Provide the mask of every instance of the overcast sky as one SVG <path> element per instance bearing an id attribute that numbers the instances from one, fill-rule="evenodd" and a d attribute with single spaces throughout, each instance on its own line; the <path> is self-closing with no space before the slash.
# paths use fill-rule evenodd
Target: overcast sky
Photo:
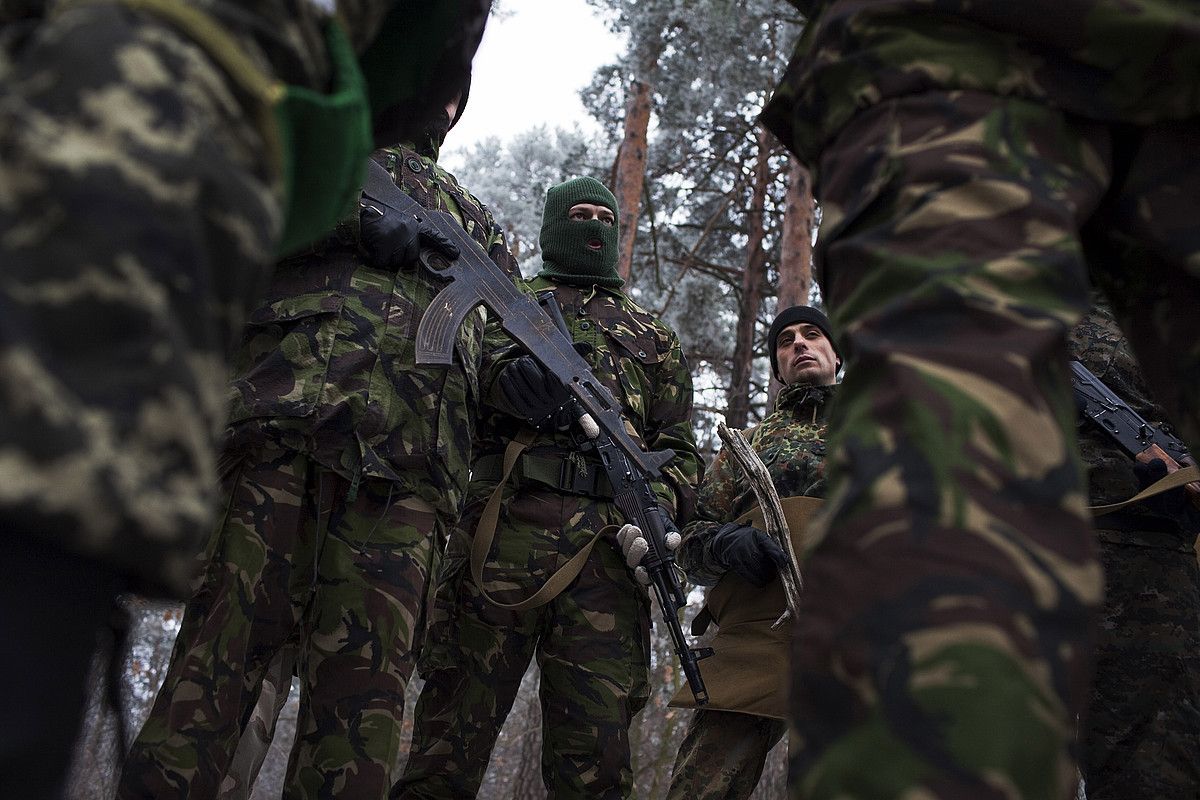
<path id="1" fill-rule="evenodd" d="M 490 18 L 473 65 L 473 80 L 468 104 L 462 118 L 448 137 L 442 154 L 456 161 L 462 151 L 491 134 L 506 138 L 539 124 L 570 126 L 577 121 L 586 127 L 589 119 L 577 95 L 600 66 L 613 62 L 623 47 L 623 40 L 610 32 L 601 18 L 582 0 L 501 0 L 500 15 Z"/>

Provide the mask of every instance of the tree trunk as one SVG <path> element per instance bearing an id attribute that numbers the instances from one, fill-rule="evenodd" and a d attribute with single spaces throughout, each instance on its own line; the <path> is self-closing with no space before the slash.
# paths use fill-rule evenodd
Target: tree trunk
<path id="1" fill-rule="evenodd" d="M 770 178 L 768 167 L 769 143 L 765 130 L 757 128 L 758 152 L 754 168 L 751 203 L 746 215 L 748 240 L 746 265 L 743 275 L 731 379 L 727 400 L 726 422 L 731 428 L 746 428 L 749 419 L 750 405 L 749 391 L 754 353 L 754 337 L 758 312 L 763 296 L 766 254 L 763 248 L 765 199 Z"/>
<path id="2" fill-rule="evenodd" d="M 778 269 L 778 311 L 792 306 L 808 304 L 812 285 L 812 232 L 814 221 L 814 203 L 811 190 L 811 181 L 807 170 L 793 157 L 789 156 L 788 179 L 781 239 L 781 251 Z M 772 375 L 768 392 L 768 408 L 773 406 L 781 385 Z"/>
<path id="3" fill-rule="evenodd" d="M 623 279 L 630 281 L 633 252 L 635 242 L 645 175 L 647 148 L 647 135 L 650 117 L 650 85 L 648 81 L 636 79 L 630 82 L 629 96 L 626 108 L 623 139 L 618 151 L 613 172 L 613 189 L 619 205 L 620 221 L 618 272 Z"/>
<path id="4" fill-rule="evenodd" d="M 788 185 L 786 196 L 781 242 L 781 253 L 779 267 L 779 289 L 778 306 L 780 310 L 795 305 L 807 305 L 812 287 L 812 231 L 814 219 L 814 207 L 810 179 L 806 169 L 793 157 L 789 156 Z"/>

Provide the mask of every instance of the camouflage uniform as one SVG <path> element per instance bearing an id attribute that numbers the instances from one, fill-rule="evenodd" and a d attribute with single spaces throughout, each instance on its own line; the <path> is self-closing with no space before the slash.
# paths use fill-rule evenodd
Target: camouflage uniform
<path id="1" fill-rule="evenodd" d="M 101 2 L 10 3 L 0 7 L 0 24 L 28 18 L 49 5 L 53 12 L 2 60 L 0 103 L 0 226 L 6 271 L 0 286 L 0 409 L 1 508 L 7 530 L 35 536 L 88 558 L 101 558 L 137 580 L 137 589 L 186 596 L 196 550 L 211 521 L 216 479 L 215 443 L 225 422 L 226 363 L 274 253 L 282 221 L 283 177 L 269 159 L 253 101 L 204 49 L 164 16 Z M 223 24 L 260 72 L 295 86 L 323 88 L 330 80 L 320 3 L 258 0 L 240 4 L 194 3 Z M 337 5 L 353 43 L 369 43 L 395 0 L 350 0 Z"/>
<path id="2" fill-rule="evenodd" d="M 261 106 L 198 40 L 157 12 L 111 2 L 0 0 L 0 368 L 0 530 L 4 531 L 3 570 L 37 576 L 42 593 L 71 598 L 70 627 L 61 627 L 64 616 L 18 592 L 0 595 L 0 613 L 29 621 L 28 639 L 16 636 L 28 623 L 5 620 L 14 671 L 3 676 L 7 701 L 0 726 L 19 740 L 0 739 L 0 796 L 49 796 L 63 774 L 84 701 L 83 683 L 97 631 L 111 614 L 111 599 L 123 580 L 138 591 L 185 597 L 196 554 L 213 520 L 217 490 L 216 446 L 225 417 L 226 362 L 281 236 L 285 175 L 273 161 L 258 116 Z M 323 34 L 332 4 L 299 0 L 185 1 L 216 19 L 260 76 L 323 92 L 332 73 Z M 342 0 L 336 7 L 357 50 L 372 42 L 396 0 Z M 47 628 L 55 627 L 55 658 L 43 668 L 28 670 L 27 654 L 44 648 Z M 471 53 L 464 52 L 443 62 L 461 77 Z"/>
<path id="3" fill-rule="evenodd" d="M 235 365 L 227 456 L 225 517 L 212 539 L 203 584 L 187 608 L 163 687 L 126 763 L 119 798 L 212 796 L 221 784 L 269 663 L 298 629 L 302 694 L 297 736 L 288 770 L 288 797 L 385 797 L 398 756 L 404 692 L 421 638 L 428 580 L 464 498 L 477 403 L 484 313 L 476 310 L 461 328 L 453 367 L 417 367 L 414 362 L 416 325 L 442 284 L 419 269 L 380 268 L 364 263 L 357 246 L 354 218 L 311 252 L 280 262 L 260 307 L 251 314 Z M 515 265 L 490 214 L 430 158 L 398 146 L 378 153 L 399 184 L 423 206 L 450 211 L 502 268 L 511 273 Z"/>
<path id="4" fill-rule="evenodd" d="M 1089 705 L 1080 720 L 1081 766 L 1089 800 L 1183 800 L 1195 797 L 1200 783 L 1200 569 L 1193 548 L 1196 516 L 1169 514 L 1170 508 L 1140 504 L 1096 519 L 1101 558 L 1105 571 L 1105 599 L 1097 646 L 1096 669 Z M 1071 356 L 1080 361 L 1139 414 L 1161 428 L 1162 413 L 1153 405 L 1124 336 L 1107 309 L 1097 304 L 1073 330 L 1070 339 Z M 1079 429 L 1081 453 L 1088 470 L 1089 499 L 1093 506 L 1123 501 L 1141 490 L 1131 457 L 1093 423 L 1085 420 Z"/>
<path id="5" fill-rule="evenodd" d="M 419 668 L 426 682 L 417 706 L 413 742 L 405 772 L 392 796 L 407 798 L 473 797 L 479 789 L 493 746 L 531 658 L 540 666 L 543 721 L 542 777 L 552 797 L 629 797 L 633 787 L 627 727 L 648 699 L 649 601 L 624 563 L 615 539 L 615 528 L 623 521 L 608 497 L 607 481 L 594 482 L 600 466 L 577 456 L 569 434 L 539 432 L 506 486 L 496 537 L 488 558 L 483 589 L 502 602 L 514 603 L 526 597 L 597 532 L 606 528 L 577 579 L 551 603 L 519 614 L 488 603 L 468 574 L 469 553 L 479 514 L 500 478 L 498 461 L 518 423 L 498 412 L 483 421 L 466 512 L 452 534 L 437 585 L 428 637 Z M 656 491 L 664 506 L 684 518 L 691 512 L 700 465 L 690 424 L 692 382 L 676 334 L 617 290 L 559 284 L 539 277 L 529 283 L 531 290 L 553 289 L 575 341 L 594 347 L 588 359 L 597 377 L 615 394 L 636 435 L 650 450 L 671 449 L 676 453 Z M 485 369 L 489 390 L 501 367 L 522 353 L 495 326 L 485 345 L 494 358 Z M 556 478 L 565 460 L 572 465 L 571 489 Z"/>
<path id="6" fill-rule="evenodd" d="M 749 798 L 760 778 L 767 755 L 787 731 L 783 720 L 727 711 L 700 709 L 693 715 L 675 764 L 668 797 L 674 800 L 706 800 L 720 798 Z M 783 388 L 777 397 L 774 411 L 747 435 L 750 445 L 763 461 L 780 496 L 824 497 L 824 465 L 827 409 L 836 387 L 794 384 Z M 732 522 L 758 504 L 743 473 L 724 450 L 715 458 L 701 485 L 694 519 L 684 527 L 679 560 L 694 583 L 713 585 L 725 574 L 725 567 L 711 552 L 712 538 L 723 523 Z"/>
<path id="7" fill-rule="evenodd" d="M 1200 229 L 1195 225 L 1200 169 L 1191 151 L 1200 136 L 1200 10 L 1194 2 L 1083 0 L 1047 5 L 1009 0 L 905 0 L 795 2 L 811 21 L 763 120 L 815 173 L 824 215 L 816 256 L 818 274 L 850 373 L 831 415 L 829 503 L 816 528 L 799 636 L 806 644 L 794 671 L 792 777 L 796 797 L 1067 797 L 1076 781 L 1073 720 L 1086 704 L 1092 627 L 1101 596 L 1101 567 L 1094 554 L 1065 362 L 1067 333 L 1088 307 L 1088 272 L 1104 288 L 1157 396 L 1195 449 L 1200 439 L 1194 401 L 1199 389 Z"/>

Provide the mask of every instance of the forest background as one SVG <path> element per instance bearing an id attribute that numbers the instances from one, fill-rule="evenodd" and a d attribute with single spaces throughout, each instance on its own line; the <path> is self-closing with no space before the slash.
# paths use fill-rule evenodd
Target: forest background
<path id="1" fill-rule="evenodd" d="M 620 204 L 620 270 L 635 301 L 660 316 L 678 332 L 696 384 L 694 426 L 702 454 L 709 460 L 720 446 L 715 427 L 720 420 L 737 429 L 754 425 L 769 409 L 778 387 L 769 374 L 764 335 L 778 307 L 820 301 L 811 276 L 811 246 L 817 219 L 807 174 L 756 121 L 794 46 L 803 23 L 782 0 L 586 0 L 624 43 L 623 53 L 597 71 L 580 96 L 589 118 L 570 126 L 536 126 L 505 138 L 488 137 L 445 160 L 464 186 L 491 207 L 527 277 L 539 269 L 538 233 L 545 192 L 551 185 L 579 175 L 594 175 L 612 188 Z M 633 724 L 637 798 L 662 798 L 690 711 L 667 708 L 682 681 L 665 631 L 655 622 L 652 699 Z M 133 650 L 122 655 L 124 674 L 121 702 L 127 736 L 138 730 L 160 681 L 179 621 L 180 607 L 129 600 Z M 480 798 L 544 798 L 539 762 L 541 730 L 535 665 L 529 673 L 495 750 Z M 74 800 L 107 800 L 111 795 L 118 719 L 104 705 L 99 677 L 68 794 Z M 298 691 L 294 690 L 253 798 L 278 798 L 292 732 Z M 784 746 L 774 751 L 754 798 L 785 797 Z M 421 683 L 416 678 L 409 689 L 407 724 Z M 692 591 L 689 616 L 702 605 L 703 591 Z M 534 87 L 513 86 L 514 104 Z M 501 15 L 518 0 L 507 0 L 496 9 Z"/>

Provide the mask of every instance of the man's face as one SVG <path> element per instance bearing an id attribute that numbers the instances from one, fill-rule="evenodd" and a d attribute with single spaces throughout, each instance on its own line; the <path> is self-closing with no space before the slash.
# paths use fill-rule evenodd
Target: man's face
<path id="1" fill-rule="evenodd" d="M 585 221 L 597 218 L 603 225 L 611 226 L 615 224 L 615 215 L 613 211 L 605 206 L 589 203 L 579 203 L 574 205 L 569 209 L 568 216 L 571 221 Z M 598 251 L 602 248 L 603 243 L 599 238 L 588 239 L 586 244 L 590 249 Z"/>
<path id="2" fill-rule="evenodd" d="M 785 386 L 800 383 L 807 385 L 829 385 L 835 382 L 837 370 L 837 359 L 832 344 L 819 327 L 805 322 L 800 322 L 784 328 L 777 339 L 776 358 L 780 375 Z"/>
<path id="3" fill-rule="evenodd" d="M 461 93 L 459 93 L 450 101 L 446 104 L 445 109 L 447 120 L 453 122 L 461 99 Z"/>

